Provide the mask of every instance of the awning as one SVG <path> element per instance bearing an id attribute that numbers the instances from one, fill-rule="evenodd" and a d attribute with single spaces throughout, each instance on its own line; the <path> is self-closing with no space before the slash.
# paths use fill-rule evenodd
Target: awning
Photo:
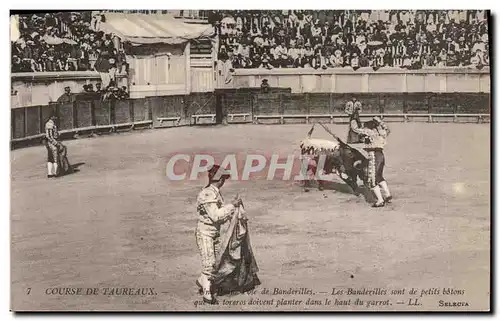
<path id="1" fill-rule="evenodd" d="M 193 39 L 211 36 L 214 32 L 213 27 L 206 24 L 189 24 L 177 19 L 170 15 L 127 14 L 121 13 L 105 13 L 105 22 L 101 22 L 99 26 L 99 31 L 116 34 L 123 41 L 128 41 L 134 44 L 152 44 L 156 43 L 177 44 L 183 43 Z"/>

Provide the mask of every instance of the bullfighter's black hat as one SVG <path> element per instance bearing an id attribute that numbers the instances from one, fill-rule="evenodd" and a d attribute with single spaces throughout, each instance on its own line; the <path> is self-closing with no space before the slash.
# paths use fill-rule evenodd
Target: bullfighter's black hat
<path id="1" fill-rule="evenodd" d="M 208 174 L 209 180 L 210 182 L 214 181 L 218 181 L 222 179 L 226 179 L 230 178 L 230 175 L 228 171 L 220 167 L 220 165 L 214 165 L 208 170 Z"/>

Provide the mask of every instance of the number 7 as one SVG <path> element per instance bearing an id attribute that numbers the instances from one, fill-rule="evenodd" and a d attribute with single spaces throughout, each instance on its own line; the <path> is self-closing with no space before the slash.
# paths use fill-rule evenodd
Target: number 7
<path id="1" fill-rule="evenodd" d="M 27 291 L 28 296 L 29 295 L 31 291 L 31 288 L 28 288 Z"/>

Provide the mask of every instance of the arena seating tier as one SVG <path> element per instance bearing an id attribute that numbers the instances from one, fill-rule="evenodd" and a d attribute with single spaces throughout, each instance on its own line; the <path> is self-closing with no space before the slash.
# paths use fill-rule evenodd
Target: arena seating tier
<path id="1" fill-rule="evenodd" d="M 318 69 L 371 67 L 375 70 L 386 67 L 397 67 L 411 69 L 452 66 L 481 68 L 489 65 L 488 20 L 486 11 L 468 10 L 437 11 L 433 10 L 317 10 L 235 10 L 231 11 L 212 11 L 208 13 L 208 22 L 214 26 L 219 40 L 218 59 L 223 62 L 229 61 L 233 68 L 313 68 Z M 126 72 L 127 66 L 124 52 L 115 48 L 111 35 L 96 31 L 95 26 L 103 19 L 102 15 L 89 12 L 60 12 L 55 13 L 20 15 L 19 22 L 20 39 L 12 44 L 12 72 L 75 71 L 95 70 L 103 73 L 115 68 L 119 71 Z"/>
<path id="2" fill-rule="evenodd" d="M 233 68 L 313 68 L 318 69 L 371 67 L 375 70 L 386 67 L 417 69 L 429 67 L 476 67 L 480 69 L 489 64 L 488 25 L 487 12 L 474 10 L 435 11 L 431 10 L 363 10 L 359 11 L 307 10 L 271 10 L 249 11 L 212 11 L 209 15 L 209 21 L 216 28 L 219 38 L 218 59 L 223 62 L 229 61 Z"/>
<path id="3" fill-rule="evenodd" d="M 126 72 L 126 63 L 124 51 L 115 49 L 111 35 L 96 31 L 96 25 L 102 17 L 98 14 L 93 16 L 90 11 L 84 12 L 64 12 L 22 15 L 19 16 L 19 26 L 20 38 L 11 44 L 12 54 L 12 72 L 42 72 L 65 71 L 82 71 L 95 70 L 99 72 L 109 72 L 110 69 L 115 68 L 120 72 Z"/>

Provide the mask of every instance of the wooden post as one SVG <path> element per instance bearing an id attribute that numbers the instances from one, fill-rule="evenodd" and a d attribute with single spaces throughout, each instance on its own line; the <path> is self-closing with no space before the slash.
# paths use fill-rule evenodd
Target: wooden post
<path id="1" fill-rule="evenodd" d="M 403 106 L 403 113 L 408 113 L 408 93 L 406 92 L 404 93 L 403 94 L 404 99 Z"/>
<path id="2" fill-rule="evenodd" d="M 456 119 L 456 116 L 458 112 L 458 107 L 457 103 L 458 101 L 455 97 L 458 97 L 456 96 L 455 96 L 453 100 L 453 111 L 454 117 L 455 115 L 454 120 L 455 123 Z"/>
<path id="3" fill-rule="evenodd" d="M 72 122 L 72 129 L 75 129 L 79 127 L 78 124 L 77 109 L 76 105 L 76 101 L 73 101 L 72 104 L 72 113 L 73 117 Z"/>
<path id="4" fill-rule="evenodd" d="M 185 82 L 185 94 L 187 95 L 191 93 L 191 78 L 190 53 L 190 42 L 188 41 L 184 49 L 185 61 L 185 71 L 186 75 Z"/>
<path id="5" fill-rule="evenodd" d="M 459 112 L 459 108 L 460 98 L 460 94 L 456 92 L 454 92 L 452 97 L 453 109 L 453 113 L 456 114 Z"/>
<path id="6" fill-rule="evenodd" d="M 95 100 L 91 100 L 90 103 L 90 110 L 91 126 L 96 126 L 95 108 Z M 97 136 L 97 131 L 93 129 L 92 130 L 89 136 L 93 136 L 93 137 Z"/>
<path id="7" fill-rule="evenodd" d="M 282 116 L 284 113 L 283 96 L 283 93 L 279 93 L 278 95 L 279 99 L 279 114 Z"/>
<path id="8" fill-rule="evenodd" d="M 378 97 L 379 113 L 384 114 L 385 112 L 385 99 L 381 98 L 383 97 L 383 94 L 379 94 Z"/>
<path id="9" fill-rule="evenodd" d="M 150 100 L 146 98 L 147 106 L 147 120 L 148 120 L 152 121 L 150 126 L 151 130 L 154 126 L 153 123 L 153 110 L 151 100 Z"/>
<path id="10" fill-rule="evenodd" d="M 15 133 L 16 129 L 15 122 L 15 110 L 17 109 L 13 109 L 11 108 L 11 139 L 14 138 L 15 138 Z"/>
<path id="11" fill-rule="evenodd" d="M 334 111 L 333 106 L 333 94 L 331 93 L 329 93 L 328 108 L 328 112 L 330 115 L 333 114 Z"/>
<path id="12" fill-rule="evenodd" d="M 430 103 L 429 105 L 430 98 L 427 94 L 424 99 L 424 105 L 428 113 L 430 113 Z"/>
<path id="13" fill-rule="evenodd" d="M 249 92 L 245 95 L 247 95 L 247 100 L 251 101 L 250 102 L 250 115 L 251 119 L 253 119 L 254 111 L 254 94 L 251 92 Z"/>
<path id="14" fill-rule="evenodd" d="M 307 93 L 305 95 L 306 110 L 306 114 L 309 115 L 310 115 L 310 95 L 311 94 Z M 309 124 L 309 120 L 310 119 L 306 118 L 306 123 Z"/>
<path id="15" fill-rule="evenodd" d="M 43 120 L 42 106 L 38 106 L 39 124 L 39 131 L 40 133 L 44 133 L 45 131 L 44 124 L 45 126 L 44 118 Z M 14 126 L 14 122 L 12 122 L 12 126 Z"/>
<path id="16" fill-rule="evenodd" d="M 115 108 L 116 100 L 112 99 L 114 100 L 109 101 L 109 124 L 112 125 L 116 124 L 115 113 Z"/>
<path id="17" fill-rule="evenodd" d="M 135 122 L 134 110 L 132 101 L 130 98 L 128 101 L 127 99 L 129 106 L 129 112 L 130 122 L 133 123 Z"/>
<path id="18" fill-rule="evenodd" d="M 91 100 L 90 110 L 91 122 L 91 126 L 96 126 L 95 108 L 95 100 Z"/>

